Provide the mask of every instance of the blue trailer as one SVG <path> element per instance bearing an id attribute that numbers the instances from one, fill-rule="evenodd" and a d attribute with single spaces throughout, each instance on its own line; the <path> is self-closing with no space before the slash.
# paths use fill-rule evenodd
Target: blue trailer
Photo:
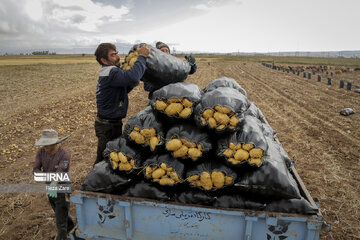
<path id="1" fill-rule="evenodd" d="M 242 240 L 318 240 L 321 229 L 330 227 L 324 222 L 320 212 L 316 215 L 307 215 L 273 212 L 209 207 L 171 202 L 161 202 L 153 200 L 128 197 L 101 193 L 77 191 L 72 194 L 71 201 L 76 205 L 77 227 L 71 235 L 71 239 L 102 239 L 164 240 L 172 239 L 176 240 L 189 239 L 217 240 L 221 239 Z M 296 180 L 303 195 L 315 209 L 319 207 L 308 192 L 294 167 L 292 167 L 291 172 Z"/>

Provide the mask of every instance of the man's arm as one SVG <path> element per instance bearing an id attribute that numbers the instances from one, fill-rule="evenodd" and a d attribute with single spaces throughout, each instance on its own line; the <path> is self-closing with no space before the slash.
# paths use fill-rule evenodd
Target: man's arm
<path id="1" fill-rule="evenodd" d="M 133 67 L 129 70 L 122 70 L 118 68 L 113 68 L 110 73 L 111 76 L 113 74 L 111 83 L 110 85 L 114 87 L 125 87 L 129 86 L 131 87 L 137 85 L 142 77 L 145 71 L 146 67 L 146 61 L 145 57 L 141 56 L 139 56 Z"/>
<path id="2" fill-rule="evenodd" d="M 36 156 L 35 163 L 33 168 L 33 172 L 42 172 L 42 164 L 40 156 L 40 153 L 41 149 L 38 149 Z"/>

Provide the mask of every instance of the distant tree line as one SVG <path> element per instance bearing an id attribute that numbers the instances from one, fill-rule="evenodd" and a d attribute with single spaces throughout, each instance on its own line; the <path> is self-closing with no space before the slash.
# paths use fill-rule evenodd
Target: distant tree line
<path id="1" fill-rule="evenodd" d="M 56 55 L 56 52 L 42 51 L 36 51 L 32 52 L 32 55 Z"/>

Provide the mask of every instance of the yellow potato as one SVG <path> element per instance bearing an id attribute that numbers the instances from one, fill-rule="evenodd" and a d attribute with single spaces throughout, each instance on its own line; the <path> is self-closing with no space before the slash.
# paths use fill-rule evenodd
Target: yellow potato
<path id="1" fill-rule="evenodd" d="M 229 147 L 231 150 L 236 150 L 235 147 L 236 149 L 236 145 L 234 143 L 230 142 Z"/>
<path id="2" fill-rule="evenodd" d="M 164 101 L 160 100 L 156 100 L 155 106 L 156 110 L 163 111 L 165 111 L 166 107 L 168 106 Z"/>
<path id="3" fill-rule="evenodd" d="M 215 112 L 214 114 L 214 118 L 218 124 L 227 125 L 229 123 L 230 119 L 227 115 L 219 112 Z"/>
<path id="4" fill-rule="evenodd" d="M 200 176 L 198 175 L 193 175 L 187 178 L 187 180 L 191 182 L 196 181 L 200 179 Z"/>
<path id="5" fill-rule="evenodd" d="M 130 138 L 136 142 L 138 144 L 143 144 L 145 143 L 145 139 L 143 135 L 142 136 L 139 132 L 133 131 L 132 131 L 129 136 L 130 136 Z"/>
<path id="6" fill-rule="evenodd" d="M 254 145 L 250 143 L 246 144 L 243 144 L 242 148 L 247 151 L 249 151 L 254 148 Z"/>
<path id="7" fill-rule="evenodd" d="M 249 164 L 255 164 L 259 166 L 260 166 L 262 162 L 260 158 L 252 158 L 248 160 Z"/>
<path id="8" fill-rule="evenodd" d="M 202 154 L 202 152 L 197 148 L 189 148 L 188 153 L 189 157 L 194 160 L 197 160 Z"/>
<path id="9" fill-rule="evenodd" d="M 249 153 L 251 158 L 262 158 L 263 154 L 263 150 L 259 148 L 254 148 L 250 150 Z"/>
<path id="10" fill-rule="evenodd" d="M 233 177 L 225 176 L 225 185 L 228 185 L 233 183 L 234 178 Z"/>
<path id="11" fill-rule="evenodd" d="M 180 103 L 171 103 L 166 107 L 165 112 L 167 115 L 172 116 L 180 113 L 183 109 L 183 105 Z"/>
<path id="12" fill-rule="evenodd" d="M 238 149 L 234 155 L 235 160 L 242 161 L 247 160 L 249 157 L 249 153 L 246 151 L 242 149 L 239 149 L 239 151 Z"/>
<path id="13" fill-rule="evenodd" d="M 133 67 L 136 61 L 137 61 L 137 57 L 132 57 L 134 58 L 130 59 L 129 64 L 129 66 Z"/>
<path id="14" fill-rule="evenodd" d="M 180 182 L 180 180 L 177 173 L 175 172 L 170 172 L 169 177 L 170 175 L 170 178 L 176 182 Z"/>
<path id="15" fill-rule="evenodd" d="M 182 147 L 182 143 L 181 140 L 177 139 L 171 139 L 166 145 L 166 149 L 169 151 L 176 151 Z"/>
<path id="16" fill-rule="evenodd" d="M 130 165 L 132 166 L 133 169 L 135 166 L 135 162 L 132 158 L 130 161 Z"/>
<path id="17" fill-rule="evenodd" d="M 166 172 L 167 168 L 167 167 L 165 163 L 161 163 L 160 166 L 160 168 L 164 169 Z"/>
<path id="18" fill-rule="evenodd" d="M 160 178 L 165 175 L 165 170 L 161 168 L 158 168 L 152 172 L 152 178 L 156 179 Z"/>
<path id="19" fill-rule="evenodd" d="M 118 162 L 114 161 L 111 161 L 112 165 L 112 167 L 115 171 L 116 168 L 118 168 Z"/>
<path id="20" fill-rule="evenodd" d="M 118 154 L 115 152 L 111 152 L 109 156 L 111 160 L 115 162 L 119 162 Z"/>
<path id="21" fill-rule="evenodd" d="M 235 150 L 238 150 L 242 148 L 242 144 L 240 143 L 235 146 Z"/>
<path id="22" fill-rule="evenodd" d="M 234 151 L 233 150 L 228 148 L 229 149 L 225 149 L 223 153 L 223 155 L 224 155 L 228 158 L 229 158 L 233 157 L 234 153 Z"/>
<path id="23" fill-rule="evenodd" d="M 118 156 L 120 162 L 125 164 L 126 162 L 127 164 L 128 160 L 126 156 L 121 152 L 120 153 L 119 151 Z"/>
<path id="24" fill-rule="evenodd" d="M 139 132 L 140 131 L 139 127 L 135 126 L 133 130 Z"/>
<path id="25" fill-rule="evenodd" d="M 187 118 L 191 115 L 192 111 L 192 109 L 187 107 L 185 108 L 180 112 L 179 116 L 183 118 Z"/>
<path id="26" fill-rule="evenodd" d="M 181 99 L 173 98 L 169 99 L 168 98 L 168 103 L 180 103 L 183 101 Z"/>
<path id="27" fill-rule="evenodd" d="M 141 130 L 140 133 L 142 135 L 146 138 L 151 138 L 152 137 L 151 134 L 152 136 L 152 131 L 149 129 L 145 128 Z"/>
<path id="28" fill-rule="evenodd" d="M 206 190 L 211 190 L 213 185 L 212 182 L 210 174 L 207 172 L 202 172 L 200 176 L 200 182 L 202 187 Z"/>
<path id="29" fill-rule="evenodd" d="M 147 178 L 151 178 L 152 176 L 153 168 L 151 166 L 147 166 L 145 169 L 145 177 Z"/>
<path id="30" fill-rule="evenodd" d="M 222 188 L 224 186 L 225 182 L 225 176 L 223 172 L 218 172 L 214 171 L 211 173 L 211 177 L 213 185 L 217 188 Z"/>
<path id="31" fill-rule="evenodd" d="M 215 110 L 219 112 L 219 113 L 228 114 L 232 112 L 232 110 L 227 107 L 223 106 L 223 107 L 218 105 L 216 107 L 215 105 Z"/>
<path id="32" fill-rule="evenodd" d="M 164 178 L 161 178 L 159 183 L 162 185 L 172 185 L 176 182 L 172 179 L 167 177 L 162 177 Z"/>
<path id="33" fill-rule="evenodd" d="M 182 104 L 187 108 L 191 108 L 193 106 L 193 102 L 192 102 L 186 98 L 185 97 L 182 101 Z"/>
<path id="34" fill-rule="evenodd" d="M 150 146 L 153 151 L 154 151 L 156 147 L 159 143 L 159 137 L 154 137 L 156 136 L 152 137 L 151 136 L 150 142 Z"/>
<path id="35" fill-rule="evenodd" d="M 200 116 L 201 122 L 202 125 L 206 125 L 207 123 L 205 118 L 201 117 Z"/>
<path id="36" fill-rule="evenodd" d="M 230 126 L 233 126 L 234 127 L 238 124 L 239 120 L 234 114 L 230 119 Z"/>
<path id="37" fill-rule="evenodd" d="M 151 128 L 150 130 L 149 128 L 150 137 L 152 137 L 156 136 L 156 129 L 155 128 Z"/>
<path id="38" fill-rule="evenodd" d="M 196 147 L 196 143 L 188 141 L 187 139 L 183 138 L 184 139 L 180 139 L 183 144 L 184 145 L 188 147 L 189 148 L 195 148 Z"/>
<path id="39" fill-rule="evenodd" d="M 185 157 L 188 151 L 188 147 L 187 147 L 184 145 L 183 145 L 180 147 L 181 148 L 173 152 L 173 155 L 175 158 L 180 157 Z"/>
<path id="40" fill-rule="evenodd" d="M 225 128 L 226 126 L 222 124 L 222 125 L 217 126 L 216 128 L 217 130 L 221 130 Z"/>
<path id="41" fill-rule="evenodd" d="M 216 120 L 215 119 L 211 117 L 211 118 L 208 119 L 208 123 L 211 128 L 215 128 L 217 125 Z"/>
<path id="42" fill-rule="evenodd" d="M 213 117 L 214 111 L 213 109 L 207 109 L 203 112 L 202 116 L 206 119 L 210 119 L 209 118 Z"/>
<path id="43" fill-rule="evenodd" d="M 123 171 L 130 171 L 132 168 L 131 164 L 127 162 L 128 163 L 120 163 L 119 165 L 119 169 Z"/>
<path id="44" fill-rule="evenodd" d="M 240 163 L 241 162 L 233 158 L 229 158 L 228 161 L 231 163 L 235 165 Z"/>

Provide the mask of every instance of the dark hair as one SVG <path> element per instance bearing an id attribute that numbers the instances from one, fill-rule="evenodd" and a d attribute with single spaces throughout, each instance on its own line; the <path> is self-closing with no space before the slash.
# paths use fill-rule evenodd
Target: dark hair
<path id="1" fill-rule="evenodd" d="M 168 45 L 160 41 L 156 43 L 156 48 L 159 49 L 160 49 L 164 47 L 168 48 L 170 54 L 170 49 Z"/>
<path id="2" fill-rule="evenodd" d="M 100 65 L 103 65 L 102 61 L 101 63 L 101 58 L 106 58 L 104 59 L 108 60 L 108 54 L 110 50 L 115 50 L 116 52 L 116 46 L 114 44 L 110 43 L 101 43 L 97 48 L 94 54 L 96 56 L 96 60 L 98 61 Z"/>

